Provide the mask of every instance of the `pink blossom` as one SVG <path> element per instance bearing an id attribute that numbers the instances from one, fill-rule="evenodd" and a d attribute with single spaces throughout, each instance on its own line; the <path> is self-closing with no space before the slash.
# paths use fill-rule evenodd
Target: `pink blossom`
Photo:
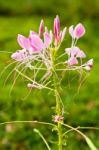
<path id="1" fill-rule="evenodd" d="M 85 58 L 86 56 L 84 52 L 77 47 L 75 45 L 74 47 L 68 48 L 65 49 L 66 52 L 69 56 L 79 58 Z"/>
<path id="2" fill-rule="evenodd" d="M 69 32 L 73 39 L 77 38 L 78 39 L 82 37 L 85 33 L 85 29 L 83 25 L 80 23 L 79 24 L 78 23 L 74 29 L 73 26 L 73 25 L 69 27 Z"/>
<path id="3" fill-rule="evenodd" d="M 86 57 L 85 53 L 81 50 L 80 51 L 79 47 L 72 47 L 70 48 L 66 48 L 65 50 L 69 57 L 68 62 L 67 60 L 68 65 L 73 65 L 78 64 L 78 62 L 77 58 L 85 58 Z"/>
<path id="4" fill-rule="evenodd" d="M 44 46 L 43 42 L 40 38 L 39 35 L 38 35 L 34 32 L 30 32 L 30 34 L 29 38 L 27 38 L 22 35 L 18 35 L 18 42 L 21 47 L 28 50 L 29 51 L 35 52 L 39 52 L 43 50 Z"/>

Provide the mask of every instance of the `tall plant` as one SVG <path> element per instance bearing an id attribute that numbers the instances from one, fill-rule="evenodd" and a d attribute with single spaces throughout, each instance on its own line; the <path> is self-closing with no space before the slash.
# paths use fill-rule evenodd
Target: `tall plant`
<path id="1" fill-rule="evenodd" d="M 58 136 L 57 149 L 62 150 L 63 148 L 63 139 L 66 134 L 71 131 L 75 131 L 81 135 L 82 135 L 84 139 L 85 139 L 91 150 L 97 150 L 97 149 L 88 137 L 85 135 L 79 130 L 81 127 L 76 128 L 72 127 L 67 124 L 64 123 L 64 112 L 65 112 L 63 103 L 60 92 L 60 88 L 62 83 L 62 76 L 59 75 L 68 71 L 77 71 L 77 73 L 90 71 L 93 65 L 93 59 L 88 60 L 87 62 L 83 62 L 84 58 L 86 58 L 86 55 L 83 50 L 80 49 L 77 45 L 78 40 L 85 34 L 85 27 L 80 23 L 78 24 L 74 27 L 73 25 L 69 27 L 69 33 L 72 39 L 72 42 L 70 47 L 63 50 L 60 55 L 60 48 L 63 41 L 64 40 L 67 30 L 66 26 L 62 31 L 60 28 L 60 20 L 58 16 L 54 19 L 54 26 L 53 31 L 48 29 L 44 24 L 44 20 L 41 20 L 38 33 L 34 31 L 30 31 L 28 38 L 24 36 L 19 34 L 17 38 L 18 42 L 22 49 L 15 52 L 10 57 L 14 60 L 13 63 L 16 63 L 16 67 L 13 69 L 18 73 L 16 77 L 20 75 L 26 79 L 27 79 L 27 87 L 32 89 L 33 88 L 37 88 L 38 90 L 45 89 L 50 90 L 54 94 L 56 103 L 55 110 L 55 115 L 53 115 L 53 123 L 42 122 L 36 121 L 13 121 L 16 122 L 29 122 L 45 124 L 51 125 L 56 131 Z M 33 130 L 38 133 L 43 140 L 49 150 L 51 149 L 49 145 L 43 135 L 36 129 Z M 69 129 L 69 130 L 64 133 L 63 126 Z"/>

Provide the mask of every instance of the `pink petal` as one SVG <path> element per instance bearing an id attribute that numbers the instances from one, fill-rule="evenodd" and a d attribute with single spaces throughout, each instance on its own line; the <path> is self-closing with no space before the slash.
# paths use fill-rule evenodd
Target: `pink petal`
<path id="1" fill-rule="evenodd" d="M 17 39 L 20 46 L 25 49 L 29 49 L 30 48 L 30 44 L 29 39 L 25 37 L 22 35 L 18 34 L 18 38 Z"/>
<path id="2" fill-rule="evenodd" d="M 30 30 L 30 33 L 29 38 L 33 35 L 37 35 L 39 34 L 34 31 Z"/>
<path id="3" fill-rule="evenodd" d="M 85 58 L 86 56 L 86 54 L 81 50 L 80 49 L 77 53 L 76 57 L 81 58 Z"/>
<path id="4" fill-rule="evenodd" d="M 78 47 L 74 47 L 72 48 L 71 49 L 71 55 L 72 57 L 76 57 L 77 53 L 78 53 L 79 49 Z"/>
<path id="5" fill-rule="evenodd" d="M 76 38 L 80 38 L 81 37 L 85 34 L 85 30 L 84 26 L 80 23 L 78 24 L 77 24 L 74 30 L 74 35 Z"/>
<path id="6" fill-rule="evenodd" d="M 45 48 L 48 48 L 50 45 L 52 41 L 52 38 L 49 33 L 45 32 L 44 35 L 44 40 Z"/>
<path id="7" fill-rule="evenodd" d="M 39 28 L 39 36 L 41 37 L 43 35 L 44 29 L 44 22 L 45 21 L 41 20 Z"/>
<path id="8" fill-rule="evenodd" d="M 78 47 L 73 47 L 69 48 L 66 48 L 66 52 L 69 56 L 74 57 L 76 57 L 77 53 L 78 53 L 79 49 Z"/>
<path id="9" fill-rule="evenodd" d="M 69 64 L 67 65 L 71 65 L 70 66 L 78 64 L 78 60 L 74 57 L 70 57 L 67 63 Z"/>
<path id="10" fill-rule="evenodd" d="M 11 58 L 17 61 L 21 61 L 28 57 L 28 55 L 26 51 L 26 49 L 21 50 L 17 51 L 11 55 Z"/>
<path id="11" fill-rule="evenodd" d="M 43 50 L 44 49 L 44 45 L 42 40 L 41 40 L 39 36 L 34 34 L 35 35 L 31 35 L 30 42 L 34 52 L 39 52 Z"/>
<path id="12" fill-rule="evenodd" d="M 85 53 L 81 50 L 80 51 L 79 47 L 75 47 L 77 46 L 71 48 L 67 48 L 66 51 L 66 52 L 69 56 L 74 57 L 81 58 L 85 58 L 86 57 Z"/>
<path id="13" fill-rule="evenodd" d="M 17 60 L 18 58 L 18 52 L 16 52 L 12 54 L 11 57 L 12 59 Z"/>

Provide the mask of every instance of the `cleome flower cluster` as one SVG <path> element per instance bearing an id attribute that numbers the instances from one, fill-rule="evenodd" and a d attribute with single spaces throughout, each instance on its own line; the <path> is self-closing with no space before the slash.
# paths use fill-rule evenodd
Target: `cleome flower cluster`
<path id="1" fill-rule="evenodd" d="M 50 83 L 49 77 L 50 78 L 52 74 L 51 70 L 53 70 L 53 54 L 55 58 L 56 59 L 61 58 L 61 61 L 55 64 L 60 67 L 58 69 L 58 67 L 54 70 L 57 74 L 57 71 L 68 70 L 72 70 L 83 69 L 89 71 L 90 71 L 93 65 L 93 59 L 88 60 L 86 63 L 82 63 L 82 58 L 83 60 L 86 56 L 86 55 L 83 50 L 76 46 L 78 39 L 82 37 L 85 33 L 85 29 L 83 25 L 80 23 L 75 26 L 75 29 L 72 24 L 72 26 L 70 26 L 68 30 L 70 35 L 72 39 L 71 47 L 65 49 L 62 55 L 59 56 L 55 54 L 57 54 L 60 47 L 65 37 L 67 30 L 66 26 L 62 31 L 60 28 L 60 20 L 58 16 L 56 16 L 56 18 L 54 20 L 53 31 L 48 29 L 44 24 L 44 22 L 45 21 L 41 20 L 38 33 L 34 31 L 30 31 L 29 36 L 27 37 L 24 36 L 19 34 L 17 38 L 17 40 L 21 48 L 21 50 L 18 50 L 11 55 L 11 58 L 17 62 L 18 64 L 17 68 L 15 69 L 19 74 L 25 76 L 23 77 L 28 77 L 21 72 L 28 68 L 33 71 L 33 76 L 27 86 L 31 88 L 35 87 L 40 89 L 43 88 L 48 88 L 48 86 Z M 37 76 L 40 70 L 44 71 L 44 72 L 42 76 L 43 77 L 37 78 Z M 22 66 L 23 64 L 24 66 L 23 70 L 19 71 L 20 66 Z M 66 56 L 66 60 L 64 61 L 62 61 L 62 56 Z M 64 64 L 63 66 L 60 64 Z"/>

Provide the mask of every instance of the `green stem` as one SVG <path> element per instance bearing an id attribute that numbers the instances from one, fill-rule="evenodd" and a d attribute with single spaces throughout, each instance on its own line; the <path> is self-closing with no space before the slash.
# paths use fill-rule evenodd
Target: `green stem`
<path id="1" fill-rule="evenodd" d="M 57 81 L 55 75 L 53 75 L 54 85 L 55 90 L 56 104 L 56 114 L 59 116 L 63 115 L 62 114 L 61 106 L 59 97 L 58 92 L 58 88 L 59 90 L 58 86 L 59 86 Z M 58 142 L 59 150 L 62 150 L 62 127 L 61 122 L 59 122 L 57 123 L 58 135 Z"/>
<path id="2" fill-rule="evenodd" d="M 55 92 L 56 104 L 56 112 L 57 116 L 61 116 L 62 115 L 62 111 L 60 99 L 59 94 L 59 84 L 56 73 L 55 72 L 55 64 L 54 66 L 55 62 L 55 54 L 52 60 L 53 62 L 53 80 Z M 62 150 L 62 125 L 60 121 L 57 123 L 58 137 L 58 149 L 61 150 Z"/>

